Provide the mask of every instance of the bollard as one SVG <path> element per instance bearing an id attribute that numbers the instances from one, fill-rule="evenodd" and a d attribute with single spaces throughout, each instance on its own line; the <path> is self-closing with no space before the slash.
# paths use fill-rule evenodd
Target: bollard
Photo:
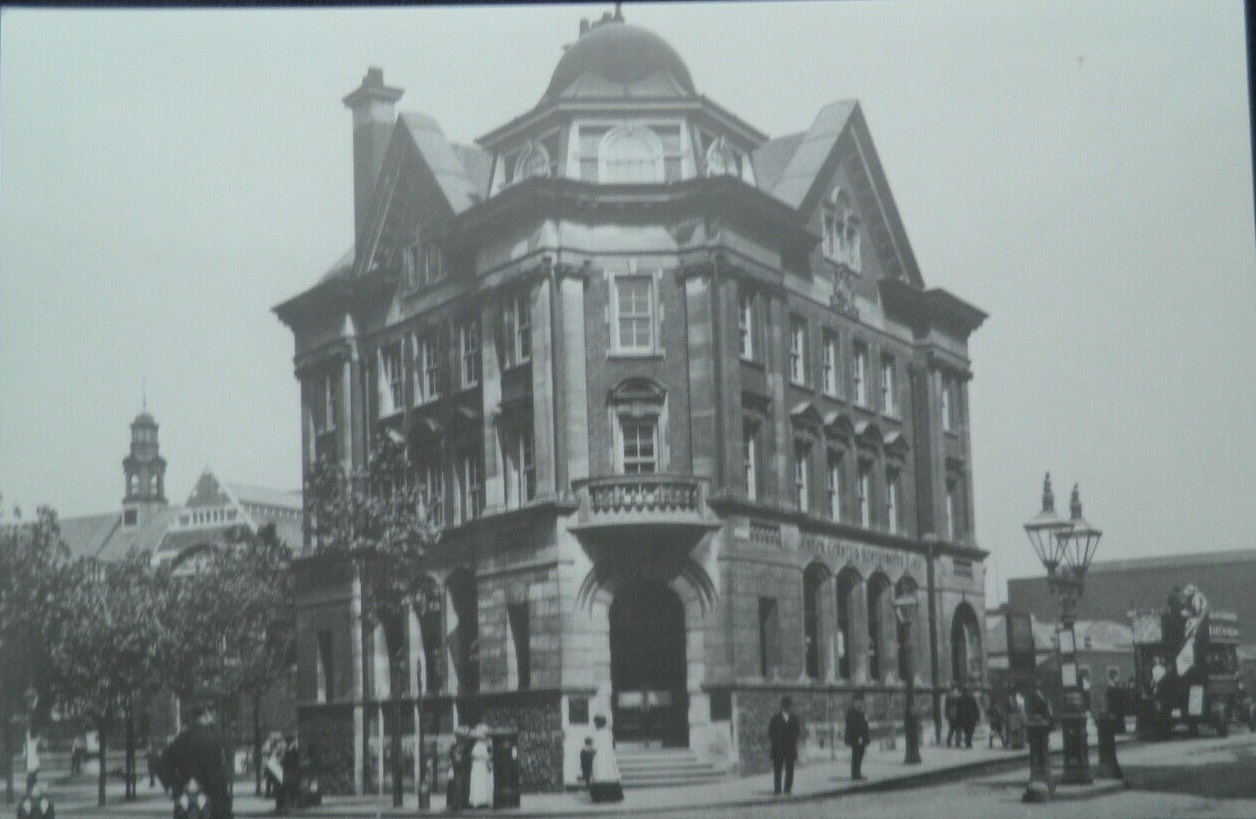
<path id="1" fill-rule="evenodd" d="M 1123 774 L 1117 759 L 1115 737 L 1117 730 L 1117 717 L 1109 713 L 1102 713 L 1097 721 L 1099 758 L 1095 771 L 1095 777 L 1106 779 L 1123 780 Z"/>
<path id="2" fill-rule="evenodd" d="M 1031 718 L 1028 727 L 1030 754 L 1030 767 L 1029 782 L 1022 798 L 1023 803 L 1041 803 L 1051 801 L 1054 795 L 1054 785 L 1049 768 L 1048 747 L 1050 727 L 1047 722 Z"/>

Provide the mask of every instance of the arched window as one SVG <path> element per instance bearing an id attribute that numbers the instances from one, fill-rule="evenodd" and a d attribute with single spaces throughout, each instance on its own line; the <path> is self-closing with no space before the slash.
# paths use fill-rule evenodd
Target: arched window
<path id="1" fill-rule="evenodd" d="M 613 428 L 614 461 L 617 472 L 621 474 L 650 474 L 666 471 L 665 431 L 664 426 L 666 415 L 664 409 L 666 394 L 662 387 L 650 380 L 635 378 L 620 383 L 611 393 L 610 400 Z"/>
<path id="2" fill-rule="evenodd" d="M 532 143 L 521 152 L 515 164 L 513 180 L 517 182 L 533 176 L 548 176 L 550 172 L 550 157 L 544 146 L 538 143 Z"/>
<path id="3" fill-rule="evenodd" d="M 664 181 L 663 152 L 661 141 L 651 129 L 643 126 L 622 126 L 610 130 L 602 140 L 598 153 L 600 162 L 599 181 L 607 183 L 658 183 Z"/>
<path id="4" fill-rule="evenodd" d="M 854 662 L 853 662 L 856 591 L 861 581 L 861 577 L 855 569 L 848 567 L 840 572 L 837 579 L 836 590 L 838 634 L 838 674 L 845 679 L 852 679 L 854 674 Z"/>
<path id="5" fill-rule="evenodd" d="M 735 176 L 740 176 L 740 165 L 737 154 L 728 146 L 724 137 L 719 137 L 712 142 L 706 153 L 706 172 L 708 176 L 730 175 Z"/>
<path id="6" fill-rule="evenodd" d="M 890 582 L 884 574 L 876 573 L 869 579 L 867 589 L 867 613 L 869 660 L 869 677 L 873 680 L 885 680 L 889 657 L 886 648 L 887 624 L 886 620 L 887 608 L 892 618 L 892 601 L 890 597 Z"/>
<path id="7" fill-rule="evenodd" d="M 822 246 L 825 257 L 835 262 L 845 265 L 855 271 L 860 271 L 860 257 L 859 218 L 855 212 L 849 196 L 839 188 L 834 189 L 822 207 Z"/>
<path id="8" fill-rule="evenodd" d="M 805 670 L 808 678 L 819 681 L 824 677 L 824 658 L 821 646 L 823 639 L 821 599 L 820 591 L 828 576 L 825 567 L 819 563 L 812 563 L 805 570 L 803 576 L 804 633 L 805 645 Z"/>
<path id="9" fill-rule="evenodd" d="M 913 666 L 915 641 L 920 639 L 917 630 L 919 604 L 910 615 L 910 620 L 904 621 L 897 618 L 898 672 L 900 679 L 906 681 L 917 671 Z M 895 599 L 908 598 L 917 598 L 917 584 L 911 576 L 904 575 L 895 586 Z"/>
<path id="10" fill-rule="evenodd" d="M 954 612 L 951 631 L 952 675 L 953 682 L 958 685 L 966 685 L 979 684 L 982 678 L 982 664 L 980 638 L 977 617 L 971 605 L 963 601 Z"/>
<path id="11" fill-rule="evenodd" d="M 444 594 L 435 580 L 426 576 L 421 582 L 422 590 L 420 601 L 415 610 L 421 648 L 420 658 L 422 665 L 417 667 L 418 676 L 416 690 L 428 694 L 435 694 L 441 692 L 443 684 L 442 664 L 441 660 L 444 643 L 442 636 L 442 615 Z"/>
<path id="12" fill-rule="evenodd" d="M 479 663 L 478 592 L 474 573 L 468 569 L 458 569 L 449 576 L 447 587 L 452 605 L 452 624 L 447 634 L 448 650 L 459 693 L 471 693 L 479 691 Z"/>
<path id="13" fill-rule="evenodd" d="M 135 474 L 130 474 L 129 480 L 128 495 L 134 496 L 138 494 L 139 490 L 139 476 Z"/>

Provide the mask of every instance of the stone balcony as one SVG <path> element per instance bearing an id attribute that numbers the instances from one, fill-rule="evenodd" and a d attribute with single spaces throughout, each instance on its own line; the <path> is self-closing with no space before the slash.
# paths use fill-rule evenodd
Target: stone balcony
<path id="1" fill-rule="evenodd" d="M 661 545 L 668 543 L 691 546 L 707 531 L 719 528 L 721 522 L 708 508 L 709 483 L 705 478 L 689 475 L 663 474 L 628 474 L 581 479 L 571 483 L 578 502 L 578 522 L 570 528 L 584 539 L 606 540 L 621 535 L 632 541 L 647 541 Z"/>

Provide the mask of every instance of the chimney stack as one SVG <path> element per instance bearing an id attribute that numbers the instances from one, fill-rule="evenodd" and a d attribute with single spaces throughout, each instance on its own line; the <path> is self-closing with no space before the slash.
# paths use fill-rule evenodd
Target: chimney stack
<path id="1" fill-rule="evenodd" d="M 344 98 L 343 102 L 352 112 L 353 134 L 355 247 L 361 249 L 363 233 L 375 184 L 378 177 L 386 148 L 396 121 L 395 104 L 404 93 L 403 89 L 389 87 L 384 84 L 382 70 L 377 67 L 370 67 L 360 86 Z"/>
<path id="2" fill-rule="evenodd" d="M 579 35 L 582 36 L 590 30 L 590 23 L 587 17 L 580 20 L 579 31 Z"/>

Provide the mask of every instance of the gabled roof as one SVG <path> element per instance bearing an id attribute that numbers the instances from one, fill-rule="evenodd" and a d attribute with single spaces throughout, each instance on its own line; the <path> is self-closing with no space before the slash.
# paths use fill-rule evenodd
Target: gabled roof
<path id="1" fill-rule="evenodd" d="M 399 122 L 405 127 L 421 157 L 433 174 L 451 209 L 456 213 L 463 211 L 476 202 L 476 186 L 467 169 L 433 118 L 417 112 L 401 112 Z"/>
<path id="2" fill-rule="evenodd" d="M 347 251 L 343 253 L 323 275 L 319 279 L 319 284 L 351 275 L 355 256 L 355 247 L 351 245 Z"/>
<path id="3" fill-rule="evenodd" d="M 806 133 L 798 133 L 776 138 L 770 140 L 754 151 L 751 157 L 756 183 L 762 189 L 770 192 L 779 180 L 786 167 Z"/>
<path id="4" fill-rule="evenodd" d="M 120 512 L 64 518 L 58 520 L 61 536 L 74 558 L 95 557 L 105 545 L 116 529 L 121 525 L 122 517 Z"/>
<path id="5" fill-rule="evenodd" d="M 857 105 L 855 101 L 845 100 L 829 104 L 821 109 L 812 125 L 797 143 L 777 182 L 770 188 L 773 195 L 795 208 L 801 208 L 807 195 L 816 184 L 821 172 Z"/>
<path id="6" fill-rule="evenodd" d="M 298 490 L 281 490 L 270 488 L 254 486 L 232 482 L 228 482 L 223 485 L 236 500 L 242 503 L 249 503 L 288 509 L 298 511 L 303 509 L 302 493 Z"/>
<path id="7" fill-rule="evenodd" d="M 477 146 L 457 143 L 451 143 L 452 149 L 465 168 L 468 178 L 472 181 L 474 188 L 474 195 L 480 200 L 487 198 L 491 183 L 492 162 L 493 158 L 491 154 Z"/>

